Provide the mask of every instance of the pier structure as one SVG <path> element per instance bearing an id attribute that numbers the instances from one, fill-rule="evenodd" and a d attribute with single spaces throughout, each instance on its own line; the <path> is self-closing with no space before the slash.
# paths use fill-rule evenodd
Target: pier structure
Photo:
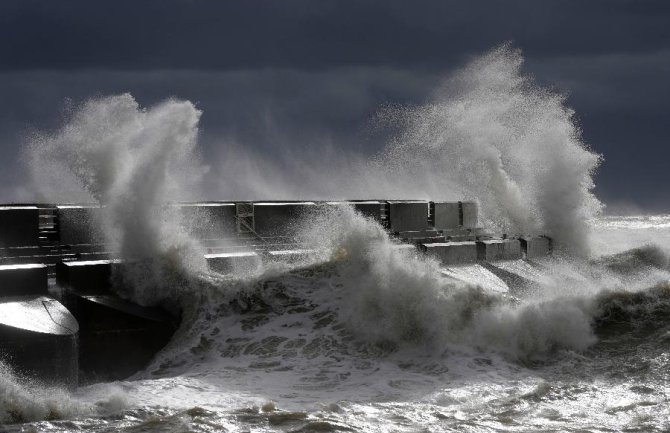
<path id="1" fill-rule="evenodd" d="M 81 204 L 28 204 L 0 206 L 0 354 L 3 360 L 28 375 L 67 384 L 125 378 L 146 365 L 157 351 L 166 344 L 177 327 L 180 319 L 158 309 L 139 306 L 121 298 L 112 288 L 113 267 L 129 265 L 117 261 L 102 228 L 103 206 Z M 212 271 L 224 274 L 253 272 L 269 261 L 298 262 L 312 252 L 300 239 L 300 227 L 325 207 L 350 206 L 358 213 L 377 222 L 386 229 L 398 247 L 432 257 L 451 269 L 450 274 L 460 279 L 458 267 L 485 265 L 495 273 L 505 274 L 494 266 L 496 262 L 525 259 L 532 260 L 551 254 L 552 240 L 541 236 L 493 236 L 478 227 L 477 203 L 415 200 L 353 200 L 349 201 L 291 201 L 172 203 L 165 205 L 165 212 L 172 212 L 181 223 L 181 228 L 199 241 L 203 248 L 202 253 Z"/>

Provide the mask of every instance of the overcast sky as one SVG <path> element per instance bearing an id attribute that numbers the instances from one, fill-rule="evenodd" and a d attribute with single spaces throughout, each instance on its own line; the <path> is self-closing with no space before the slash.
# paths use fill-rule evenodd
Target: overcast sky
<path id="1" fill-rule="evenodd" d="M 14 200 L 23 175 L 17 159 L 25 135 L 32 130 L 58 127 L 67 103 L 101 95 L 131 92 L 145 107 L 172 96 L 194 101 L 203 112 L 201 146 L 205 155 L 215 155 L 222 142 L 236 142 L 262 154 L 279 154 L 287 147 L 313 150 L 324 143 L 371 155 L 379 150 L 379 144 L 365 135 L 366 124 L 383 103 L 421 104 L 445 75 L 477 55 L 509 40 L 523 51 L 526 59 L 525 70 L 541 83 L 568 94 L 567 103 L 576 111 L 585 141 L 605 158 L 596 178 L 598 196 L 613 207 L 636 206 L 649 211 L 670 211 L 670 1 L 662 0 L 394 1 L 331 1 L 327 0 L 269 1 L 244 0 L 236 1 L 165 0 L 145 1 L 59 1 L 3 0 L 0 4 L 0 201 Z"/>

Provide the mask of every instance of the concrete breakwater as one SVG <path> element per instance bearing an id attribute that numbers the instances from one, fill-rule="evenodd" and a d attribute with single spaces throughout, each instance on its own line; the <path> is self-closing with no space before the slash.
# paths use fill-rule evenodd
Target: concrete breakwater
<path id="1" fill-rule="evenodd" d="M 93 205 L 32 205 L 0 206 L 0 355 L 4 361 L 26 375 L 65 384 L 123 378 L 142 368 L 169 340 L 180 319 L 158 309 L 139 306 L 121 298 L 114 292 L 111 281 L 112 267 L 125 265 L 117 261 L 102 224 L 105 208 Z M 198 241 L 211 272 L 227 273 L 254 271 L 268 261 L 296 262 L 312 252 L 300 238 L 300 223 L 325 208 L 347 206 L 382 225 L 402 248 L 415 248 L 417 253 L 434 257 L 444 265 L 453 267 L 535 258 L 550 254 L 552 246 L 550 238 L 500 235 L 496 237 L 478 227 L 477 204 L 472 202 L 442 202 L 407 200 L 359 200 L 361 201 L 238 202 L 176 203 L 165 205 L 166 211 L 178 214 L 182 229 Z"/>

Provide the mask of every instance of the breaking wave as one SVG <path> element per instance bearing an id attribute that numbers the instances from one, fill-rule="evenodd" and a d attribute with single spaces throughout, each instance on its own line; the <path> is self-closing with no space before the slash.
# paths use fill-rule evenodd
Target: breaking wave
<path id="1" fill-rule="evenodd" d="M 207 169 L 199 161 L 196 150 L 198 123 L 201 112 L 188 101 L 169 100 L 148 109 L 141 108 L 130 94 L 88 100 L 73 113 L 68 123 L 55 133 L 40 135 L 34 138 L 27 157 L 34 180 L 50 199 L 96 201 L 102 206 L 98 224 L 102 227 L 108 245 L 121 259 L 139 263 L 119 277 L 125 287 L 133 287 L 131 297 L 143 304 L 155 303 L 178 294 L 176 287 L 183 286 L 183 277 L 206 270 L 206 266 L 200 245 L 185 232 L 178 213 L 164 205 L 170 201 L 192 199 L 198 195 L 198 184 Z"/>
<path id="2" fill-rule="evenodd" d="M 398 179 L 393 184 L 405 192 L 439 198 L 449 195 L 451 199 L 471 199 L 479 202 L 484 225 L 502 233 L 542 233 L 552 236 L 559 245 L 575 253 L 587 253 L 589 249 L 589 231 L 586 221 L 599 214 L 602 205 L 592 192 L 594 186 L 592 175 L 602 159 L 584 144 L 572 110 L 565 106 L 565 97 L 538 85 L 529 76 L 522 73 L 523 58 L 520 51 L 505 44 L 478 58 L 446 80 L 428 104 L 414 108 L 390 108 L 381 112 L 380 118 L 383 122 L 402 125 L 395 139 L 390 142 L 378 162 L 383 170 L 390 170 L 389 179 Z"/>
<path id="3" fill-rule="evenodd" d="M 564 290 L 561 282 L 566 280 L 565 265 L 552 268 L 553 261 L 544 262 L 544 274 L 554 277 L 554 286 L 522 298 L 444 277 L 437 262 L 412 249 L 399 248 L 379 225 L 346 207 L 330 210 L 310 219 L 302 230 L 306 242 L 319 247 L 319 253 L 290 269 L 270 269 L 253 278 L 210 280 L 211 290 L 199 302 L 191 321 L 184 325 L 183 341 L 172 346 L 154 366 L 158 371 L 176 373 L 171 367 L 177 365 L 179 374 L 205 359 L 215 365 L 227 358 L 254 358 L 263 365 L 283 366 L 288 360 L 294 368 L 314 368 L 314 357 L 331 364 L 346 358 L 354 366 L 358 359 L 374 359 L 398 356 L 404 362 L 417 356 L 432 365 L 455 349 L 500 355 L 511 362 L 548 362 L 563 353 L 587 351 L 598 342 L 598 333 L 613 320 L 615 310 L 634 321 L 649 319 L 632 313 L 634 308 L 655 310 L 668 301 L 664 289 L 644 285 L 623 287 L 621 280 L 607 266 L 592 264 L 583 268 L 567 267 L 588 282 L 577 292 Z M 640 265 L 634 258 L 626 275 L 634 275 L 650 266 L 659 271 L 659 279 L 669 277 L 658 263 Z"/>
<path id="4" fill-rule="evenodd" d="M 104 385 L 93 387 L 82 393 L 76 393 L 60 388 L 48 386 L 35 380 L 25 378 L 13 371 L 5 364 L 0 362 L 0 429 L 8 424 L 25 423 L 46 420 L 51 421 L 86 416 L 102 416 L 112 413 L 117 413 L 127 407 L 130 401 L 120 387 L 113 385 Z"/>
<path id="5" fill-rule="evenodd" d="M 225 276 L 207 272 L 201 246 L 183 231 L 179 216 L 165 211 L 166 201 L 191 199 L 206 169 L 197 156 L 197 128 L 200 112 L 188 101 L 170 100 L 145 110 L 128 93 L 84 102 L 61 130 L 34 138 L 28 157 L 35 181 L 49 200 L 95 200 L 104 205 L 102 222 L 108 241 L 123 259 L 135 263 L 118 281 L 133 289 L 125 294 L 141 304 L 172 303 L 182 309 L 182 324 L 173 339 L 146 370 L 132 378 L 142 385 L 158 379 L 190 377 L 205 383 L 222 383 L 221 388 L 264 396 L 270 387 L 275 394 L 319 398 L 319 393 L 341 391 L 364 399 L 371 390 L 397 395 L 392 385 L 379 391 L 376 379 L 400 374 L 433 386 L 450 370 L 460 371 L 463 358 L 526 365 L 556 362 L 561 356 L 595 350 L 601 334 L 618 323 L 664 323 L 668 289 L 654 284 L 668 278 L 667 255 L 652 246 L 590 261 L 568 256 L 509 268 L 508 274 L 532 267 L 521 278 L 534 290 L 518 291 L 504 280 L 499 285 L 507 290 L 492 290 L 482 281 L 464 281 L 449 277 L 438 262 L 394 242 L 380 225 L 343 206 L 308 216 L 299 231 L 302 242 L 315 252 L 299 264 L 273 263 L 252 274 Z M 588 222 L 602 207 L 592 193 L 592 174 L 601 159 L 586 148 L 563 97 L 542 88 L 521 73 L 522 55 L 506 44 L 477 59 L 445 81 L 431 102 L 421 107 L 384 109 L 379 119 L 399 126 L 397 135 L 377 158 L 319 183 L 316 198 L 340 197 L 349 192 L 344 185 L 357 184 L 355 195 L 478 200 L 485 227 L 502 233 L 544 233 L 553 236 L 566 252 L 584 254 L 589 250 Z M 100 416 L 90 395 L 72 403 L 54 403 L 1 371 L 0 416 L 9 421 L 49 419 L 52 413 Z M 274 186 L 291 198 L 292 185 Z M 480 265 L 477 275 L 488 272 Z"/>
<path id="6" fill-rule="evenodd" d="M 574 253 L 589 253 L 589 220 L 599 214 L 602 205 L 593 194 L 593 174 L 602 158 L 588 149 L 582 138 L 572 110 L 565 105 L 565 97 L 537 84 L 523 69 L 523 55 L 507 43 L 481 56 L 446 78 L 427 103 L 416 107 L 385 107 L 376 118 L 378 126 L 393 134 L 383 150 L 373 158 L 340 152 L 341 158 L 292 155 L 296 165 L 285 169 L 278 163 L 238 148 L 234 161 L 219 162 L 227 168 L 219 182 L 207 181 L 221 186 L 201 196 L 216 200 L 227 197 L 299 199 L 368 198 L 373 197 L 479 201 L 483 226 L 499 233 L 552 235 L 558 246 Z M 188 101 L 171 100 L 143 110 L 129 94 L 94 99 L 83 104 L 59 132 L 36 137 L 27 156 L 37 191 L 48 200 L 76 201 L 88 196 L 122 209 L 114 211 L 113 226 L 129 225 L 123 218 L 134 220 L 135 230 L 117 230 L 111 240 L 124 242 L 126 254 L 147 254 L 171 236 L 160 230 L 154 204 L 167 200 L 194 200 L 194 193 L 207 171 L 195 155 L 199 111 Z M 151 237 L 149 243 L 133 241 Z"/>

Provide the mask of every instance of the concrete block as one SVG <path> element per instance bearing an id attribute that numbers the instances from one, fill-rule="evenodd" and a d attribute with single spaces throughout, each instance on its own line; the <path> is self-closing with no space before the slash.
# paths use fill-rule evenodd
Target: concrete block
<path id="1" fill-rule="evenodd" d="M 208 254 L 205 256 L 210 270 L 224 274 L 237 273 L 235 274 L 253 272 L 259 269 L 262 263 L 262 260 L 259 254 L 255 252 L 231 252 L 227 253 Z"/>
<path id="2" fill-rule="evenodd" d="M 47 266 L 43 264 L 19 264 L 17 265 L 0 265 L 0 297 L 38 295 L 48 295 L 48 285 Z"/>
<path id="3" fill-rule="evenodd" d="M 144 368 L 161 348 L 168 342 L 176 329 L 174 319 L 161 309 L 140 306 L 113 294 L 84 294 L 67 291 L 65 295 L 65 301 L 68 308 L 77 320 L 80 326 L 79 341 L 79 368 L 84 378 L 99 380 L 121 380 Z"/>
<path id="4" fill-rule="evenodd" d="M 37 207 L 33 206 L 0 206 L 0 248 L 26 246 L 35 246 L 39 244 L 39 211 Z"/>
<path id="5" fill-rule="evenodd" d="M 258 235 L 263 237 L 284 236 L 289 236 L 295 233 L 302 217 L 315 210 L 316 206 L 315 202 L 261 202 L 257 203 L 253 203 L 253 209 L 255 226 L 254 230 Z"/>
<path id="6" fill-rule="evenodd" d="M 461 224 L 460 207 L 458 202 L 433 202 L 433 215 L 434 227 L 436 230 L 455 229 L 459 228 Z"/>
<path id="7" fill-rule="evenodd" d="M 236 208 L 234 203 L 182 203 L 175 205 L 178 209 L 182 227 L 191 235 L 198 239 L 219 239 L 234 236 L 237 230 L 236 219 Z"/>
<path id="8" fill-rule="evenodd" d="M 445 265 L 472 263 L 477 262 L 477 246 L 475 242 L 469 242 L 452 242 L 440 243 L 422 244 L 422 250 L 428 255 L 437 258 Z"/>
<path id="9" fill-rule="evenodd" d="M 477 235 L 474 230 L 470 229 L 458 228 L 460 229 L 447 229 L 443 230 L 443 234 L 445 238 L 449 241 L 475 241 Z"/>
<path id="10" fill-rule="evenodd" d="M 428 201 L 389 201 L 389 230 L 393 233 L 408 231 L 428 230 Z"/>
<path id="11" fill-rule="evenodd" d="M 516 239 L 499 239 L 495 240 L 477 241 L 477 256 L 478 260 L 487 261 L 510 260 L 522 259 L 520 241 Z"/>
<path id="12" fill-rule="evenodd" d="M 524 253 L 526 258 L 531 259 L 535 258 L 544 257 L 551 253 L 551 239 L 547 237 L 543 236 L 535 236 L 531 237 L 526 237 L 519 239 L 521 247 L 522 252 Z"/>
<path id="13" fill-rule="evenodd" d="M 461 202 L 461 225 L 465 228 L 476 228 L 478 224 L 478 206 L 476 202 Z"/>
<path id="14" fill-rule="evenodd" d="M 406 243 L 400 243 L 396 244 L 391 244 L 390 247 L 395 250 L 400 251 L 404 251 L 410 253 L 418 252 L 417 251 L 417 246 L 416 244 Z"/>
<path id="15" fill-rule="evenodd" d="M 286 263 L 297 263 L 309 257 L 310 254 L 314 253 L 314 250 L 308 249 L 294 249 L 290 250 L 283 250 L 267 251 L 267 256 L 269 260 L 274 261 L 278 261 Z"/>
<path id="16" fill-rule="evenodd" d="M 326 205 L 333 206 L 349 206 L 353 207 L 355 211 L 367 218 L 369 218 L 381 223 L 382 222 L 383 208 L 385 204 L 384 202 L 375 200 L 354 200 L 352 201 L 326 202 Z"/>
<path id="17" fill-rule="evenodd" d="M 62 206 L 57 206 L 57 215 L 58 219 L 60 243 L 64 245 L 105 243 L 105 238 L 101 223 L 102 213 L 102 208 L 95 206 L 64 205 Z"/>
<path id="18" fill-rule="evenodd" d="M 370 218 L 378 222 L 382 222 L 382 210 L 384 203 L 380 201 L 352 201 L 348 203 L 350 203 L 354 208 L 357 212 L 368 218 Z"/>
<path id="19" fill-rule="evenodd" d="M 83 261 L 61 262 L 56 265 L 56 282 L 60 287 L 65 288 L 82 293 L 105 293 L 110 287 L 110 281 L 112 274 L 112 266 L 120 262 L 112 260 L 99 260 L 97 261 Z"/>

